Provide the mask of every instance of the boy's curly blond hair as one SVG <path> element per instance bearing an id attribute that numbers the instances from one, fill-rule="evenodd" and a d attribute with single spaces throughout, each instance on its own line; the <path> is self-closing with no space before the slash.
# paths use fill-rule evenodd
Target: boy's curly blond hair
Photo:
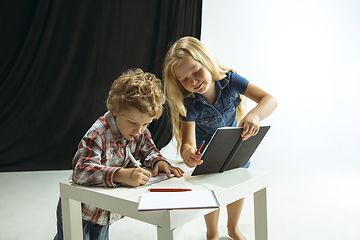
<path id="1" fill-rule="evenodd" d="M 140 112 L 148 114 L 155 119 L 158 119 L 162 114 L 165 98 L 161 82 L 155 75 L 147 72 L 145 73 L 140 69 L 126 70 L 122 75 L 113 82 L 111 89 L 109 92 L 106 104 L 109 111 L 116 114 L 120 112 L 124 112 L 134 108 L 138 109 Z"/>

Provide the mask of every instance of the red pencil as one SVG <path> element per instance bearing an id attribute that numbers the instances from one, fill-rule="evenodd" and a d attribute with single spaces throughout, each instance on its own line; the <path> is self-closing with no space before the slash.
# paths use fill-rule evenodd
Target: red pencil
<path id="1" fill-rule="evenodd" d="M 203 146 L 205 142 L 205 140 L 203 140 L 201 145 L 197 151 L 196 154 L 198 155 L 199 154 L 201 149 Z"/>
<path id="2" fill-rule="evenodd" d="M 192 189 L 182 188 L 150 188 L 149 191 L 152 192 L 177 192 L 192 191 Z"/>

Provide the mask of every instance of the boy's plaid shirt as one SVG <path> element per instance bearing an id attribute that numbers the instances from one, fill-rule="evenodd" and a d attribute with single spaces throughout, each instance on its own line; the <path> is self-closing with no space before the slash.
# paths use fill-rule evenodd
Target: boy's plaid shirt
<path id="1" fill-rule="evenodd" d="M 72 161 L 73 176 L 72 178 L 75 183 L 82 185 L 86 185 L 110 187 L 116 187 L 122 184 L 113 183 L 113 175 L 117 169 L 132 166 L 132 162 L 126 154 L 126 148 L 128 147 L 133 156 L 141 161 L 143 166 L 153 168 L 156 162 L 160 160 L 166 160 L 157 149 L 152 139 L 149 130 L 147 129 L 132 140 L 123 139 L 117 127 L 115 118 L 110 112 L 106 112 L 103 116 L 98 119 L 87 132 L 79 143 L 78 149 Z M 91 221 L 100 225 L 105 225 L 109 218 L 109 211 L 104 210 L 86 204 L 82 204 L 82 215 L 84 219 Z M 121 218 L 121 214 L 111 213 L 110 218 L 110 224 Z"/>

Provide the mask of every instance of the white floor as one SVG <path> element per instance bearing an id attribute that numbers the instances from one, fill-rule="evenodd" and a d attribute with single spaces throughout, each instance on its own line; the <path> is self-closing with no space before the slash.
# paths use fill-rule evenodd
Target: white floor
<path id="1" fill-rule="evenodd" d="M 343 171 L 334 170 L 334 172 L 324 171 L 315 173 L 292 170 L 286 171 L 275 170 L 273 174 L 273 183 L 269 195 L 269 225 L 270 239 L 276 240 L 333 239 L 360 240 L 360 228 L 359 173 L 349 170 L 344 174 L 338 173 Z M 43 171 L 41 172 L 26 172 L 0 173 L 0 180 L 1 184 L 0 191 L 0 239 L 12 240 L 23 239 L 49 240 L 53 238 L 56 228 L 55 210 L 59 194 L 58 182 L 67 180 L 71 171 Z M 143 240 L 156 240 L 156 227 L 136 220 L 126 218 L 113 224 L 110 228 L 110 239 Z M 254 239 L 253 210 L 253 199 L 251 195 L 246 198 L 243 212 L 240 219 L 239 228 L 248 239 Z M 205 226 L 202 218 L 185 225 L 185 240 L 200 240 L 205 239 Z M 221 240 L 229 239 L 226 232 L 226 213 L 222 208 L 219 227 Z M 254 163 L 252 167 L 257 167 Z"/>

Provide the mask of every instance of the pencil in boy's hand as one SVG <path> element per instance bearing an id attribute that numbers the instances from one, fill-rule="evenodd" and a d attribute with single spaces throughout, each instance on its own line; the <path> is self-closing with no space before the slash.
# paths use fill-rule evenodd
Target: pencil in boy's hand
<path id="1" fill-rule="evenodd" d="M 128 148 L 126 148 L 128 154 L 131 160 L 135 165 L 137 168 L 141 168 L 141 167 L 134 157 L 133 156 Z"/>
<path id="2" fill-rule="evenodd" d="M 201 149 L 203 146 L 205 142 L 205 140 L 203 140 L 201 145 L 197 151 L 196 154 L 198 155 L 199 154 Z"/>

